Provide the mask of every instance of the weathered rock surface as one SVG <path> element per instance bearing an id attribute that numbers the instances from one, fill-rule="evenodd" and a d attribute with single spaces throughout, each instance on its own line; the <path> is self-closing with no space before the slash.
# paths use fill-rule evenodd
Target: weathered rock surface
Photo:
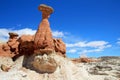
<path id="1" fill-rule="evenodd" d="M 32 35 L 22 35 L 18 40 L 20 43 L 19 47 L 19 51 L 20 55 L 30 55 L 34 53 L 34 36 Z"/>
<path id="2" fill-rule="evenodd" d="M 4 44 L 4 46 L 3 46 L 3 44 L 2 45 L 0 45 L 0 56 L 5 56 L 5 57 L 8 56 L 9 57 L 13 55 L 10 54 L 10 49 L 9 46 Z M 4 46 L 5 46 L 5 47 Z M 3 49 L 4 48 L 4 49 Z"/>
<path id="3" fill-rule="evenodd" d="M 34 68 L 41 72 L 42 73 L 51 73 L 55 72 L 56 68 L 57 68 L 57 64 L 56 61 L 51 57 L 53 56 L 48 56 L 45 54 L 42 56 L 39 55 L 35 56 L 33 63 L 32 63 Z"/>
<path id="4" fill-rule="evenodd" d="M 64 42 L 63 43 L 62 39 L 52 39 L 54 40 L 55 50 L 57 53 L 61 53 L 59 54 L 65 57 L 66 57 L 66 46 Z"/>
<path id="5" fill-rule="evenodd" d="M 11 68 L 6 66 L 7 65 L 2 64 L 1 66 L 1 70 L 7 72 L 9 72 L 7 71 Z"/>
<path id="6" fill-rule="evenodd" d="M 45 5 L 41 5 L 40 4 L 39 9 L 42 13 L 42 20 L 36 33 L 34 39 L 34 55 L 33 53 L 29 59 L 29 57 L 25 58 L 27 59 L 25 60 L 30 62 L 28 65 L 25 61 L 26 65 L 27 66 L 31 66 L 27 68 L 30 68 L 36 70 L 37 72 L 44 73 L 51 73 L 55 72 L 56 69 L 58 64 L 56 62 L 51 56 L 55 51 L 56 54 L 60 54 L 65 57 L 66 50 L 66 46 L 65 45 L 61 39 L 53 39 L 52 34 L 50 27 L 50 25 L 48 19 L 50 15 L 53 11 L 54 10 L 50 7 Z M 39 55 L 39 59 L 38 57 Z M 32 60 L 29 60 L 30 59 Z"/>
<path id="7" fill-rule="evenodd" d="M 32 76 L 35 74 L 36 74 L 35 77 L 38 73 L 39 74 L 41 75 L 37 76 L 39 80 L 71 80 L 75 79 L 75 76 L 72 76 L 72 74 L 75 74 L 71 71 L 73 70 L 77 73 L 77 71 L 73 69 L 76 67 L 75 66 L 72 62 L 64 58 L 66 55 L 66 47 L 64 43 L 61 39 L 55 39 L 52 37 L 52 33 L 50 27 L 50 25 L 48 19 L 50 15 L 53 11 L 53 9 L 49 6 L 44 5 L 40 5 L 39 8 L 40 11 L 42 11 L 42 20 L 36 33 L 35 36 L 27 35 L 23 35 L 18 38 L 18 34 L 14 33 L 9 33 L 10 36 L 8 42 L 2 46 L 0 50 L 6 53 L 7 53 L 7 57 L 9 53 L 10 55 L 15 62 L 14 63 L 10 68 L 10 70 L 9 71 L 5 64 L 5 66 L 2 66 L 2 70 L 3 69 L 6 71 L 8 71 L 8 76 L 10 72 L 15 73 L 17 77 L 21 75 L 22 73 L 22 75 L 20 78 L 20 79 L 24 79 L 23 78 L 26 80 L 26 79 L 31 80 L 37 80 L 37 78 L 33 79 L 29 74 L 29 72 L 34 72 Z M 13 79 L 12 78 L 9 78 L 9 80 L 11 79 L 12 80 L 15 79 L 15 76 Z M 84 76 L 85 80 L 86 79 L 89 78 Z M 2 72 L 1 75 L 3 74 L 5 73 L 1 71 Z M 68 65 L 71 65 L 71 67 L 69 66 L 68 68 Z M 24 55 L 24 57 L 20 57 Z M 14 74 L 10 75 L 13 76 Z M 1 78 L 1 76 L 0 75 L 0 80 Z M 77 77 L 79 80 L 80 78 Z M 60 56 L 61 54 L 63 56 Z M 23 75 L 24 73 L 26 75 Z M 16 78 L 17 79 L 19 79 L 19 78 Z M 60 55 L 58 55 L 59 53 Z M 23 69 L 23 73 L 22 71 Z M 28 70 L 28 74 L 27 72 Z M 86 71 L 85 73 L 87 73 Z M 78 74 L 75 75 L 78 75 L 79 73 Z M 7 78 L 6 80 L 8 80 Z"/>
<path id="8" fill-rule="evenodd" d="M 34 35 L 23 35 L 19 37 L 17 41 L 19 41 L 19 47 L 18 45 L 19 54 L 16 55 L 12 58 L 15 60 L 19 57 L 23 55 L 24 55 L 28 56 L 34 53 Z"/>
<path id="9" fill-rule="evenodd" d="M 40 5 L 39 8 L 40 11 L 42 11 L 42 20 L 37 31 L 35 35 L 34 42 L 35 49 L 50 49 L 54 50 L 54 46 L 52 34 L 50 27 L 50 25 L 48 19 L 49 16 L 52 12 L 52 8 L 48 6 L 42 5 Z"/>
<path id="10" fill-rule="evenodd" d="M 120 57 L 116 57 L 112 56 L 114 57 L 110 56 L 112 57 L 107 56 L 103 57 L 97 58 L 101 60 L 98 62 L 87 63 L 86 66 L 87 64 L 87 69 L 90 74 L 95 75 L 110 76 L 110 78 L 106 77 L 108 78 L 105 78 L 105 80 L 119 80 L 120 78 Z"/>
<path id="11" fill-rule="evenodd" d="M 0 65 L 1 69 L 0 67 L 0 72 L 3 71 L 8 71 L 10 68 L 14 63 L 12 59 L 13 58 L 7 57 L 5 57 L 1 56 L 0 59 Z"/>
<path id="12" fill-rule="evenodd" d="M 51 73 L 55 72 L 56 68 L 57 68 L 57 64 L 54 58 L 53 59 L 53 55 L 49 55 L 45 54 L 41 55 L 37 54 L 32 55 L 30 58 L 28 58 L 26 63 L 25 61 L 25 65 L 26 67 L 36 71 L 36 72 L 43 73 Z"/>
<path id="13" fill-rule="evenodd" d="M 120 65 L 119 67 L 120 61 L 119 63 L 119 58 L 115 59 L 109 59 L 105 61 L 98 62 L 86 63 L 79 63 L 75 64 L 70 60 L 68 59 L 55 54 L 53 55 L 52 56 L 52 57 L 56 62 L 58 65 L 56 66 L 58 66 L 54 72 L 49 74 L 47 73 L 39 73 L 31 69 L 26 69 L 28 68 L 22 67 L 22 66 L 24 59 L 24 57 L 23 56 L 19 58 L 14 62 L 13 62 L 11 58 L 4 57 L 0 57 L 0 67 L 3 64 L 9 67 L 10 67 L 10 68 L 7 73 L 1 70 L 0 71 L 0 80 L 19 80 L 17 79 L 26 80 L 99 80 L 97 79 L 102 80 L 118 80 L 120 79 L 119 77 L 119 73 Z M 110 67 L 111 66 L 112 66 L 112 70 L 111 70 L 106 67 L 107 68 L 105 71 L 104 67 L 102 71 L 102 68 L 97 67 L 96 71 L 100 72 L 96 74 L 97 73 L 91 73 L 92 69 L 94 70 L 94 68 L 97 64 L 97 66 L 99 65 L 105 67 L 103 66 L 107 66 L 106 65 Z M 39 56 L 36 56 L 36 62 L 37 60 L 37 59 L 41 59 L 43 57 Z M 27 63 L 30 62 L 29 60 L 32 60 L 30 59 L 27 61 Z M 15 77 L 10 77 L 13 76 Z"/>
<path id="14" fill-rule="evenodd" d="M 53 40 L 51 31 L 50 26 L 48 19 L 53 10 L 51 7 L 45 5 L 41 5 L 37 8 L 41 11 L 42 11 L 42 20 L 36 33 L 35 36 L 25 35 L 22 36 L 18 39 L 17 40 L 18 34 L 14 33 L 9 33 L 10 36 L 8 41 L 6 44 L 2 45 L 0 45 L 0 67 L 1 65 L 0 72 L 0 80 L 45 80 L 99 80 L 120 80 L 120 57 L 100 57 L 101 61 L 91 61 L 91 59 L 87 58 L 74 59 L 77 61 L 83 62 L 85 63 L 79 63 L 75 64 L 70 60 L 65 57 L 66 50 L 66 46 L 65 45 L 61 39 L 54 39 Z M 14 63 L 12 58 L 13 58 L 17 57 Z M 1 57 L 1 56 L 5 56 L 6 57 Z M 59 54 L 61 55 L 56 55 Z M 6 71 L 8 72 L 3 72 Z"/>
<path id="15" fill-rule="evenodd" d="M 19 65 L 20 66 L 23 64 L 20 62 L 15 63 L 14 62 L 13 67 L 11 67 L 9 71 L 6 73 L 2 71 L 0 73 L 0 79 L 5 80 L 19 80 L 17 79 L 22 80 L 93 80 L 85 69 L 84 67 L 85 66 L 81 64 L 78 66 L 74 64 L 69 60 L 65 58 L 55 54 L 53 55 L 52 56 L 52 57 L 56 62 L 58 65 L 56 66 L 58 66 L 54 72 L 52 73 L 38 73 L 35 71 L 31 69 L 27 69 L 23 67 L 15 68 Z M 40 56 L 36 56 L 37 59 Z M 18 58 L 19 59 L 21 59 L 17 61 L 19 61 L 22 59 Z M 23 59 L 24 61 L 24 56 Z M 13 76 L 15 77 L 10 77 Z"/>
<path id="16" fill-rule="evenodd" d="M 53 11 L 53 8 L 44 4 L 41 4 L 38 8 L 38 10 L 42 11 L 42 17 L 43 19 L 48 18 L 49 18 L 50 14 L 53 13 L 54 9 Z"/>
<path id="17" fill-rule="evenodd" d="M 81 58 L 74 58 L 69 60 L 71 60 L 75 63 L 87 63 L 94 62 L 98 62 L 99 60 L 87 58 L 88 57 L 83 57 Z"/>
<path id="18" fill-rule="evenodd" d="M 66 47 L 64 43 L 61 39 L 53 39 L 51 29 L 50 30 L 50 25 L 48 19 L 51 13 L 53 13 L 53 9 L 49 6 L 43 5 L 43 4 L 38 7 L 38 8 L 42 13 L 42 20 L 35 35 L 31 36 L 33 35 L 23 35 L 18 38 L 18 34 L 16 33 L 9 33 L 9 37 L 10 35 L 9 39 L 5 45 L 4 43 L 1 47 L 0 45 L 0 56 L 6 56 L 6 57 L 8 56 L 14 58 L 16 58 L 22 55 L 30 55 L 35 53 L 39 53 L 44 54 L 44 53 L 48 54 L 54 51 L 58 53 L 56 54 L 60 54 L 60 55 L 65 57 L 66 55 Z"/>
<path id="19" fill-rule="evenodd" d="M 18 40 L 20 43 L 28 41 L 27 42 L 35 41 L 34 40 L 34 35 L 23 35 L 21 36 L 20 36 Z"/>
<path id="20" fill-rule="evenodd" d="M 9 33 L 9 37 L 10 36 L 8 41 L 6 42 L 8 43 L 3 44 L 0 48 L 0 56 L 5 56 L 8 57 L 6 56 L 13 57 L 20 52 L 18 52 L 18 48 L 19 42 L 17 40 L 18 34 L 14 33 Z"/>

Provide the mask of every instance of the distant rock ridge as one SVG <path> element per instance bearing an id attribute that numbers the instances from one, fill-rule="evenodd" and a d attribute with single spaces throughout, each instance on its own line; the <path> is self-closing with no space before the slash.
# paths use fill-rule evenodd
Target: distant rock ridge
<path id="1" fill-rule="evenodd" d="M 102 56 L 98 58 L 104 60 L 113 59 L 120 59 L 120 56 Z"/>
<path id="2" fill-rule="evenodd" d="M 120 56 L 103 56 L 98 58 L 96 58 L 100 60 L 97 62 L 88 63 L 84 64 L 87 65 L 87 69 L 89 73 L 93 75 L 98 75 L 109 76 L 111 76 L 107 78 L 106 76 L 106 79 L 103 80 L 119 80 L 120 78 Z"/>

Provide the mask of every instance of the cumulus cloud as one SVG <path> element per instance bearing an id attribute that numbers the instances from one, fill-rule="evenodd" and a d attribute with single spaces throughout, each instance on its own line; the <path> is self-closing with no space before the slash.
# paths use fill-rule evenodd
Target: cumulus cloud
<path id="1" fill-rule="evenodd" d="M 109 47 L 111 45 L 108 46 L 107 44 L 109 43 L 105 41 L 93 41 L 89 42 L 85 41 L 80 41 L 82 42 L 73 43 L 75 44 L 68 44 L 67 42 L 66 46 L 69 47 L 91 47 L 95 48 L 100 47 L 105 47 L 105 46 Z"/>
<path id="2" fill-rule="evenodd" d="M 103 51 L 103 47 L 101 50 L 101 48 L 97 48 L 95 49 L 86 49 L 80 52 L 81 53 L 88 53 L 95 52 L 99 52 Z"/>
<path id="3" fill-rule="evenodd" d="M 28 28 L 21 29 L 17 30 L 13 29 L 7 29 L 3 28 L 5 29 L 0 29 L 0 40 L 2 41 L 6 41 L 7 40 L 9 36 L 8 33 L 10 32 L 14 32 L 19 34 L 20 36 L 24 34 L 29 35 L 27 34 L 32 35 L 34 35 L 36 31 L 37 30 L 35 30 Z M 64 33 L 59 31 L 53 31 L 52 35 L 53 33 L 53 37 L 63 37 L 64 35 Z"/>
<path id="4" fill-rule="evenodd" d="M 7 40 L 9 36 L 8 33 L 10 32 L 14 32 L 20 34 L 18 35 L 29 34 L 31 35 L 35 34 L 36 30 L 33 30 L 29 28 L 25 28 L 23 29 L 18 30 L 6 29 L 0 29 L 0 40 L 5 41 Z"/>
<path id="5" fill-rule="evenodd" d="M 64 37 L 64 33 L 59 31 L 53 31 L 52 35 L 53 33 L 53 37 L 61 37 L 59 38 Z"/>
<path id="6" fill-rule="evenodd" d="M 80 42 L 75 43 L 71 44 L 66 43 L 68 44 L 66 44 L 67 48 L 76 48 L 76 52 L 79 52 L 81 55 L 81 53 L 85 53 L 98 52 L 102 51 L 106 48 L 113 46 L 107 43 L 109 42 L 103 41 L 93 41 L 89 42 L 85 41 L 82 41 Z M 83 49 L 81 50 L 80 50 L 81 47 Z M 70 51 L 69 50 L 69 52 L 70 52 Z M 79 48 L 79 49 L 78 49 L 78 48 Z"/>
<path id="7" fill-rule="evenodd" d="M 78 51 L 75 49 L 71 49 L 67 51 L 70 53 L 74 53 Z"/>

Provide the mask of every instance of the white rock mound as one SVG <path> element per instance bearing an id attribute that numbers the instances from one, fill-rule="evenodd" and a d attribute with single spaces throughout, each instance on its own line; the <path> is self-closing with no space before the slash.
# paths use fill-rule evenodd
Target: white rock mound
<path id="1" fill-rule="evenodd" d="M 55 60 L 57 63 L 58 64 L 59 64 L 55 72 L 53 73 L 47 74 L 49 73 L 40 74 L 42 73 L 37 73 L 36 71 L 32 70 L 22 67 L 22 64 L 24 63 L 22 63 L 24 59 L 23 59 L 24 57 L 23 56 L 17 59 L 17 61 L 13 62 L 15 63 L 10 65 L 12 65 L 11 69 L 7 72 L 0 71 L 0 80 L 93 80 L 89 78 L 91 77 L 90 76 L 86 70 L 85 69 L 83 64 L 82 66 L 82 64 L 78 66 L 73 63 L 69 60 L 58 55 L 53 54 L 52 56 Z M 9 61 L 8 62 L 9 64 Z"/>

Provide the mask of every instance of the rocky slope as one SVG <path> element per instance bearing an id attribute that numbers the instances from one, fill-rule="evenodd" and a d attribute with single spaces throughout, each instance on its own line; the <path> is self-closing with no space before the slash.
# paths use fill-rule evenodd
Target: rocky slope
<path id="1" fill-rule="evenodd" d="M 106 56 L 98 58 L 100 60 L 97 62 L 93 62 L 84 64 L 86 65 L 86 69 L 90 74 L 98 76 L 98 75 L 101 76 L 105 76 L 105 79 L 103 80 L 120 80 L 120 57 L 115 56 L 117 57 L 113 56 Z"/>
<path id="2" fill-rule="evenodd" d="M 71 61 L 68 59 L 58 55 L 54 54 L 53 54 L 51 55 L 58 65 L 58 66 L 55 72 L 51 73 L 42 73 L 36 72 L 36 71 L 29 68 L 23 67 L 24 57 L 25 56 L 20 56 L 22 57 L 18 58 L 14 63 L 11 58 L 5 57 L 0 57 L 0 67 L 3 64 L 7 67 L 9 68 L 8 72 L 6 72 L 0 69 L 0 80 L 99 80 L 97 79 L 102 80 L 119 80 L 120 78 L 120 72 L 119 74 L 120 70 L 120 58 L 116 57 L 117 58 L 103 58 L 103 57 L 99 59 L 104 60 L 99 62 L 83 63 L 75 63 L 75 64 Z"/>

